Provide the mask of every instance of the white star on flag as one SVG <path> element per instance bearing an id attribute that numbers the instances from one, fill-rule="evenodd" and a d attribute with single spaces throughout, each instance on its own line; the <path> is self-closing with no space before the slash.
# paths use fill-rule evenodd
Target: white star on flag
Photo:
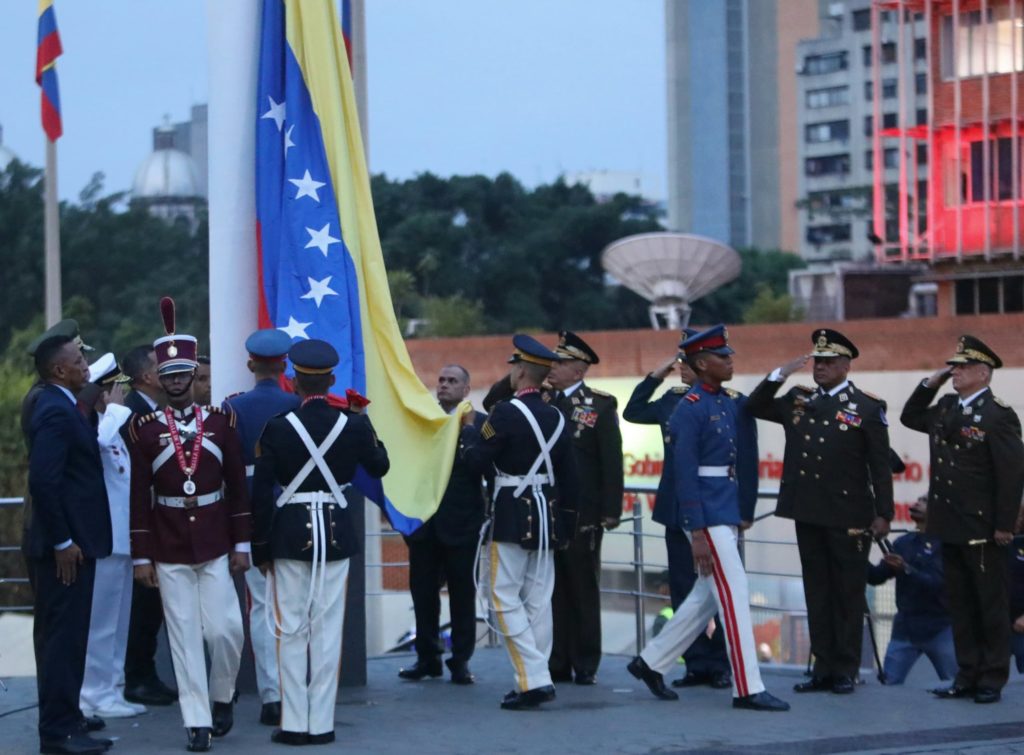
<path id="1" fill-rule="evenodd" d="M 303 338 L 308 339 L 309 337 L 305 330 L 313 323 L 309 322 L 303 323 L 299 322 L 293 317 L 289 315 L 289 322 L 287 326 L 277 328 L 287 334 L 292 338 Z"/>
<path id="2" fill-rule="evenodd" d="M 291 139 L 291 134 L 295 127 L 293 123 L 288 129 L 284 131 L 284 138 L 283 136 L 284 144 L 283 148 L 284 150 L 285 157 L 289 148 L 297 146 Z"/>
<path id="3" fill-rule="evenodd" d="M 336 291 L 332 290 L 329 286 L 333 276 L 328 276 L 321 281 L 317 281 L 312 278 L 307 278 L 310 286 L 310 291 L 300 297 L 303 299 L 313 299 L 318 309 L 321 305 L 323 299 L 327 296 L 334 295 L 338 295 Z"/>
<path id="4" fill-rule="evenodd" d="M 299 189 L 294 199 L 298 199 L 305 196 L 313 198 L 316 202 L 320 202 L 317 190 L 326 183 L 313 180 L 307 168 L 304 175 L 301 179 L 287 179 Z"/>
<path id="5" fill-rule="evenodd" d="M 331 244 L 340 242 L 340 239 L 329 236 L 329 229 L 330 223 L 326 223 L 318 232 L 306 226 L 306 231 L 309 233 L 311 238 L 304 248 L 318 248 L 326 258 L 328 255 L 328 248 Z"/>
<path id="6" fill-rule="evenodd" d="M 277 103 L 272 97 L 268 95 L 268 99 L 270 103 L 268 111 L 261 116 L 261 119 L 273 119 L 279 132 L 281 131 L 285 120 L 286 102 Z"/>

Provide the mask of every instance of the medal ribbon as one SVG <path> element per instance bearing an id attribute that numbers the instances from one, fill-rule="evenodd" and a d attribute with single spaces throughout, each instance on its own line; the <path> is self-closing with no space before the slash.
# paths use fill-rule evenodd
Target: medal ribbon
<path id="1" fill-rule="evenodd" d="M 179 468 L 189 479 L 195 474 L 199 464 L 203 434 L 203 421 L 201 408 L 196 405 L 195 410 L 196 433 L 193 443 L 191 455 L 191 468 L 186 463 L 182 440 L 171 407 L 166 407 L 164 411 L 171 440 Z"/>

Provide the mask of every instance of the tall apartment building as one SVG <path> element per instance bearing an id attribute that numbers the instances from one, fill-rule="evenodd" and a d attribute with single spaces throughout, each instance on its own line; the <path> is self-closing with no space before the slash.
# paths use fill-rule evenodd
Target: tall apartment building
<path id="1" fill-rule="evenodd" d="M 730 245 L 796 250 L 798 240 L 796 207 L 797 101 L 793 70 L 797 40 L 818 34 L 819 0 L 665 0 L 668 96 L 668 229 L 699 234 Z"/>
<path id="2" fill-rule="evenodd" d="M 927 29 L 921 13 L 901 16 L 892 9 L 878 12 L 878 29 L 873 28 L 872 0 L 849 0 L 828 3 L 820 37 L 800 42 L 797 48 L 799 253 L 811 263 L 873 260 L 872 225 L 876 131 L 906 126 L 920 126 L 927 122 Z M 894 200 L 901 169 L 900 145 L 887 140 L 877 160 L 890 204 Z M 919 182 L 927 178 L 927 154 L 924 145 L 913 156 L 903 155 L 916 161 Z"/>

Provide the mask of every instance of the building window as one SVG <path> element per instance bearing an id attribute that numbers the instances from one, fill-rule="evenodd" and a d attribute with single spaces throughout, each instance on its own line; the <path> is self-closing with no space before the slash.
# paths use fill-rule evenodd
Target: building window
<path id="1" fill-rule="evenodd" d="M 848 174 L 850 171 L 850 158 L 849 154 L 838 154 L 818 157 L 805 158 L 805 174 L 809 176 L 838 175 Z"/>
<path id="2" fill-rule="evenodd" d="M 926 125 L 928 121 L 928 112 L 926 108 L 917 108 L 915 115 L 915 125 Z"/>
<path id="3" fill-rule="evenodd" d="M 898 115 L 897 113 L 883 113 L 883 128 L 885 129 L 896 128 Z"/>
<path id="4" fill-rule="evenodd" d="M 847 69 L 848 64 L 846 51 L 815 55 L 805 56 L 803 73 L 810 75 L 826 74 Z"/>
<path id="5" fill-rule="evenodd" d="M 899 148 L 885 148 L 883 151 L 883 168 L 887 169 L 899 167 Z M 865 153 L 865 170 L 873 171 L 873 160 L 874 150 L 867 150 Z"/>
<path id="6" fill-rule="evenodd" d="M 846 86 L 837 86 L 818 89 L 808 90 L 806 93 L 806 104 L 809 109 L 813 109 L 844 105 L 848 104 L 849 100 L 849 88 Z"/>
<path id="7" fill-rule="evenodd" d="M 1024 275 L 995 276 L 960 280 L 955 281 L 954 295 L 956 314 L 994 314 L 1020 312 L 1024 311 Z"/>
<path id="8" fill-rule="evenodd" d="M 812 226 L 807 228 L 806 237 L 807 242 L 815 246 L 819 246 L 824 244 L 850 241 L 852 236 L 850 223 L 844 224 L 833 224 L 818 226 Z"/>
<path id="9" fill-rule="evenodd" d="M 988 167 L 991 177 L 986 198 L 985 165 L 983 142 L 978 141 L 970 143 L 970 202 L 983 202 L 987 199 L 996 200 L 1006 200 L 1015 198 L 1013 182 L 1013 144 L 1010 137 L 989 139 L 989 163 Z M 1024 146 L 1018 137 L 1018 165 L 1021 160 L 1021 150 Z M 1019 176 L 1016 196 L 1020 197 L 1021 181 Z"/>
<path id="10" fill-rule="evenodd" d="M 916 146 L 916 158 L 918 165 L 928 165 L 928 147 L 927 143 L 918 143 Z"/>
<path id="11" fill-rule="evenodd" d="M 871 13 L 870 9 L 863 9 L 852 12 L 851 16 L 852 22 L 852 27 L 854 31 L 863 31 L 870 30 L 871 26 Z"/>
<path id="12" fill-rule="evenodd" d="M 896 63 L 897 58 L 897 50 L 895 42 L 884 42 L 881 48 L 881 63 L 886 64 Z M 863 66 L 869 69 L 872 65 L 872 45 L 863 46 L 862 53 Z"/>
<path id="13" fill-rule="evenodd" d="M 882 95 L 883 99 L 892 99 L 897 97 L 898 85 L 897 79 L 893 78 L 889 78 L 882 81 Z M 868 80 L 864 82 L 864 95 L 866 100 L 871 101 L 873 97 L 873 80 Z"/>
<path id="14" fill-rule="evenodd" d="M 919 95 L 923 95 L 927 93 L 927 74 L 923 72 L 915 73 L 915 94 Z"/>
<path id="15" fill-rule="evenodd" d="M 927 40 L 923 38 L 914 39 L 914 60 L 926 60 L 927 56 Z"/>
<path id="16" fill-rule="evenodd" d="M 883 121 L 882 125 L 883 129 L 889 129 L 896 128 L 898 123 L 898 113 L 883 113 Z M 864 123 L 864 135 L 869 137 L 873 135 L 873 116 L 865 116 Z"/>
<path id="17" fill-rule="evenodd" d="M 805 139 L 807 143 L 823 143 L 833 141 L 846 141 L 849 137 L 849 120 L 841 120 L 814 124 L 808 124 L 805 128 Z"/>
<path id="18" fill-rule="evenodd" d="M 944 78 L 979 76 L 985 73 L 993 74 L 1024 70 L 1024 25 L 1021 18 L 1021 7 L 1018 3 L 1015 18 L 1010 15 L 1010 7 L 1006 5 L 987 9 L 986 19 L 983 23 L 981 10 L 960 13 L 956 30 L 954 30 L 953 15 L 943 16 L 941 30 L 941 70 Z"/>

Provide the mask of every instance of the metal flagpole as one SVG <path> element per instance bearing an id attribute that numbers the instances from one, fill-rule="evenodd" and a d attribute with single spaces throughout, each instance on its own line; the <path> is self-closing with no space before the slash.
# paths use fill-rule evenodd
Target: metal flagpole
<path id="1" fill-rule="evenodd" d="M 57 159 L 56 142 L 46 138 L 46 156 L 44 202 L 45 274 L 45 312 L 46 328 L 51 327 L 62 319 L 61 266 L 60 243 L 59 207 L 57 196 Z"/>

